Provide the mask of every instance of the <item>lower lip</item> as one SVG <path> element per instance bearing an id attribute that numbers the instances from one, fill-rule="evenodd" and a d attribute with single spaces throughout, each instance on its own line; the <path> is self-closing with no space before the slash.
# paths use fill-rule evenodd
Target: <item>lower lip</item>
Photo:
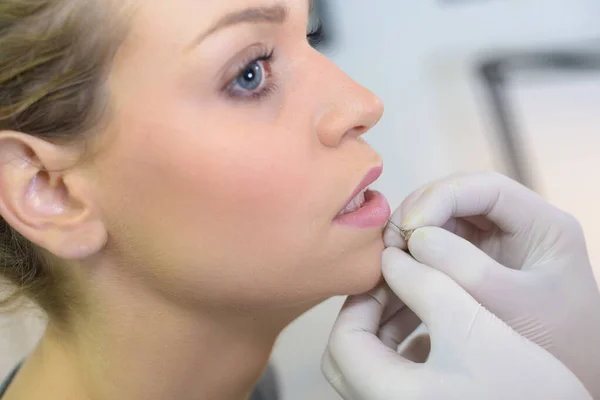
<path id="1" fill-rule="evenodd" d="M 365 228 L 371 228 L 382 227 L 390 217 L 391 211 L 388 201 L 382 194 L 376 191 L 368 190 L 365 194 L 365 204 L 359 210 L 339 216 L 334 219 L 335 223 L 347 226 L 364 229 Z"/>

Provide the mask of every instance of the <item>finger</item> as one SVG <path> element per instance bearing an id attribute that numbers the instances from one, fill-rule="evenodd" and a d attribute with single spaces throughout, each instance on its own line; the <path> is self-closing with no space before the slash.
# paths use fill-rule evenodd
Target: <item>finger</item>
<path id="1" fill-rule="evenodd" d="M 378 287 L 365 294 L 353 296 L 349 296 L 346 300 L 338 316 L 335 327 L 346 330 L 354 330 L 376 334 L 380 326 L 384 314 L 389 305 L 393 300 L 393 293 L 385 283 L 378 286 Z"/>
<path id="2" fill-rule="evenodd" d="M 435 182 L 431 182 L 414 191 L 404 199 L 400 206 L 393 212 L 384 231 L 384 242 L 386 247 L 395 247 L 403 250 L 407 249 L 406 241 L 401 233 L 403 222 L 408 211 L 412 210 L 414 205 L 419 201 L 421 197 L 429 188 Z M 464 174 L 455 174 L 450 177 L 458 178 L 464 176 Z"/>
<path id="3" fill-rule="evenodd" d="M 533 191 L 499 174 L 479 174 L 445 179 L 431 185 L 427 189 L 403 216 L 400 227 L 407 229 L 415 229 L 425 226 L 443 226 L 451 217 L 460 218 L 478 216 L 485 216 L 499 228 L 507 233 L 516 233 L 532 225 L 535 220 L 551 206 Z"/>
<path id="4" fill-rule="evenodd" d="M 403 250 L 407 250 L 407 244 L 405 239 L 401 228 L 397 225 L 390 219 L 387 224 L 384 230 L 383 236 L 384 244 L 386 248 L 390 247 L 394 247 Z"/>
<path id="5" fill-rule="evenodd" d="M 404 399 L 408 399 L 415 398 L 413 393 L 423 393 L 422 384 L 414 370 L 407 368 L 396 368 L 392 365 L 389 365 L 384 369 L 373 374 L 359 376 L 353 379 L 344 374 L 329 351 L 325 351 L 321 365 L 323 374 L 327 380 L 336 391 L 344 400 L 373 399 L 389 399 L 393 398 Z M 372 379 L 373 376 L 379 379 Z"/>
<path id="6" fill-rule="evenodd" d="M 336 372 L 347 385 L 350 381 L 353 387 L 365 382 L 380 382 L 383 386 L 390 382 L 392 371 L 401 374 L 393 379 L 398 380 L 409 379 L 415 371 L 407 371 L 404 375 L 403 370 L 409 362 L 401 357 L 394 351 L 385 346 L 376 335 L 383 311 L 391 293 L 380 288 L 370 294 L 350 297 L 344 305 L 333 327 L 328 346 L 328 352 L 336 367 L 338 372 Z"/>
<path id="7" fill-rule="evenodd" d="M 399 345 L 418 328 L 421 323 L 420 319 L 416 315 L 413 311 L 405 307 L 397 312 L 388 322 L 382 325 L 378 332 L 378 336 L 382 343 L 391 349 L 397 351 Z"/>
<path id="8" fill-rule="evenodd" d="M 405 250 L 407 249 L 406 241 L 401 231 L 400 225 L 404 214 L 419 198 L 427 188 L 427 186 L 423 186 L 409 195 L 393 213 L 386 226 L 383 235 L 385 247 L 394 247 Z"/>
<path id="9" fill-rule="evenodd" d="M 326 350 L 322 358 L 321 365 L 321 369 L 323 374 L 326 379 L 330 384 L 342 398 L 348 400 L 352 399 L 349 389 L 345 383 L 344 378 L 339 368 L 336 363 L 331 356 L 328 350 Z"/>
<path id="10" fill-rule="evenodd" d="M 395 248 L 389 248 L 384 251 L 382 267 L 384 277 L 388 285 L 394 292 L 426 325 L 435 339 L 436 332 L 457 333 L 452 331 L 463 329 L 470 324 L 472 317 L 478 309 L 478 304 L 473 298 L 448 276 L 419 262 L 404 252 Z"/>
<path id="11" fill-rule="evenodd" d="M 509 282 L 515 282 L 515 271 L 501 265 L 470 242 L 444 229 L 433 227 L 425 227 L 417 230 L 413 235 L 409 244 L 411 254 L 416 260 L 449 276 L 481 303 L 488 305 L 490 300 L 511 286 Z"/>

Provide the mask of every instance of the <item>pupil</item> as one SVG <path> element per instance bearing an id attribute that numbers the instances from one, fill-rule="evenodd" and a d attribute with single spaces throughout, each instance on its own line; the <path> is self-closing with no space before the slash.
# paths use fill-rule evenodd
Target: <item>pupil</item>
<path id="1" fill-rule="evenodd" d="M 254 79 L 255 73 L 253 69 L 249 68 L 247 69 L 246 70 L 246 74 L 245 79 L 248 81 L 252 81 Z"/>
<path id="2" fill-rule="evenodd" d="M 257 89 L 261 85 L 262 81 L 262 70 L 260 66 L 257 62 L 254 62 L 245 69 L 238 79 L 238 83 L 243 89 L 252 91 Z"/>

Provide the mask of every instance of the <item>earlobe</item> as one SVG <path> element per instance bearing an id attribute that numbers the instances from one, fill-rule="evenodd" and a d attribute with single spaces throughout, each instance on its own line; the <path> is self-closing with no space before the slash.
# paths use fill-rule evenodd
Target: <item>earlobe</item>
<path id="1" fill-rule="evenodd" d="M 87 192 L 80 186 L 85 183 L 80 179 L 71 179 L 78 172 L 70 164 L 73 159 L 72 150 L 64 148 L 24 134 L 11 132 L 0 132 L 0 215 L 16 230 L 30 241 L 63 259 L 76 260 L 87 258 L 100 251 L 106 243 L 107 235 L 104 224 L 94 209 L 92 199 L 80 195 Z"/>

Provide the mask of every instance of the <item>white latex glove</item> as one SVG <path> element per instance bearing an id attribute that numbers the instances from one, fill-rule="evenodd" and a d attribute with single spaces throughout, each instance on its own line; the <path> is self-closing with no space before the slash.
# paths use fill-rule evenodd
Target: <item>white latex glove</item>
<path id="1" fill-rule="evenodd" d="M 487 309 L 519 333 L 547 350 L 568 367 L 582 381 L 594 398 L 600 398 L 600 297 L 586 250 L 585 240 L 579 224 L 574 218 L 551 205 L 530 190 L 497 173 L 451 177 L 427 186 L 408 197 L 392 218 L 393 223 L 408 231 L 419 228 L 410 238 L 408 246 L 413 257 L 419 261 L 446 274 L 454 280 Z M 386 245 L 407 248 L 396 228 L 390 224 L 385 233 Z"/>
<path id="2" fill-rule="evenodd" d="M 328 347 L 323 360 L 323 371 L 327 379 L 345 400 L 442 400 L 446 399 L 467 400 L 537 400 L 569 400 L 592 399 L 581 383 L 568 369 L 545 350 L 521 336 L 481 306 L 451 278 L 436 270 L 418 262 L 400 249 L 390 248 L 385 250 L 383 257 L 383 271 L 385 279 L 398 297 L 423 320 L 429 330 L 432 347 L 427 361 L 421 364 L 411 362 L 396 353 L 396 346 L 387 347 L 379 336 L 388 323 L 400 328 L 404 322 L 412 325 L 410 313 L 401 313 L 387 323 L 382 324 L 382 315 L 395 296 L 385 286 L 368 295 L 350 297 L 344 306 L 334 326 Z M 400 342 L 411 330 L 393 329 L 398 335 L 391 342 Z"/>

